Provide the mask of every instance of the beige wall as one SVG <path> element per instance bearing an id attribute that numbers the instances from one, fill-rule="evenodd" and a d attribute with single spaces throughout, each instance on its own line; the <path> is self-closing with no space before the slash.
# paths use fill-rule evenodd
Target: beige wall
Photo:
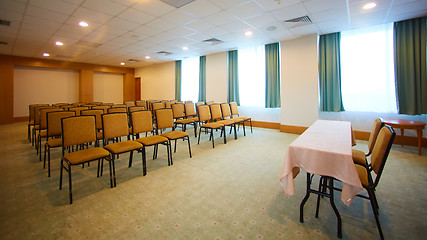
<path id="1" fill-rule="evenodd" d="M 103 102 L 119 104 L 123 104 L 123 74 L 113 73 L 108 73 L 94 72 L 93 81 L 93 98 L 95 102 Z"/>
<path id="2" fill-rule="evenodd" d="M 219 53 L 213 54 L 206 56 L 206 100 L 210 101 L 221 102 L 227 102 L 227 52 L 223 52 Z"/>
<path id="3" fill-rule="evenodd" d="M 23 67 L 15 67 L 14 72 L 14 112 L 13 110 L 14 117 L 21 117 L 28 116 L 28 105 L 36 103 L 63 103 L 78 102 L 79 98 L 79 93 L 78 89 L 79 85 L 79 72 L 74 70 L 50 69 L 45 68 Z"/>
<path id="4" fill-rule="evenodd" d="M 319 118 L 318 103 L 318 75 L 317 52 L 317 35 L 312 35 L 303 38 L 281 42 L 281 107 L 281 124 L 295 126 L 309 126 Z"/>
<path id="5" fill-rule="evenodd" d="M 175 99 L 175 62 L 166 62 L 168 63 L 157 64 L 146 67 L 140 68 L 135 69 L 135 77 L 141 77 L 141 99 Z"/>

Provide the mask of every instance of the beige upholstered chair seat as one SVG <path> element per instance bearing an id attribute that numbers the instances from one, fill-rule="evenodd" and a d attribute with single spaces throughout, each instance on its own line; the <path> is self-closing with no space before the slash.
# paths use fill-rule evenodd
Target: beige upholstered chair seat
<path id="1" fill-rule="evenodd" d="M 236 123 L 234 122 L 236 121 L 229 119 L 225 120 L 222 120 L 218 122 L 221 123 L 225 125 L 226 126 L 228 126 Z"/>
<path id="2" fill-rule="evenodd" d="M 211 123 L 207 123 L 202 125 L 202 127 L 207 128 L 214 128 L 214 129 L 223 127 L 225 125 L 219 122 L 213 122 Z"/>
<path id="3" fill-rule="evenodd" d="M 179 119 L 175 121 L 175 123 L 182 124 L 187 124 L 194 123 L 194 120 L 190 119 Z"/>
<path id="4" fill-rule="evenodd" d="M 102 148 L 88 148 L 90 149 L 86 149 L 74 152 L 68 153 L 63 157 L 73 165 L 82 163 L 97 159 L 102 158 L 108 157 L 110 154 L 108 151 Z"/>
<path id="5" fill-rule="evenodd" d="M 368 173 L 367 169 L 364 167 L 360 165 L 356 164 L 355 163 L 355 167 L 357 171 L 358 175 L 363 186 L 369 186 Z"/>
<path id="6" fill-rule="evenodd" d="M 161 143 L 166 142 L 169 140 L 165 137 L 157 135 L 152 135 L 154 136 L 151 136 L 140 138 L 135 141 L 137 141 L 145 146 L 150 146 Z"/>
<path id="7" fill-rule="evenodd" d="M 367 166 L 367 162 L 366 160 L 365 153 L 361 151 L 356 149 L 352 149 L 352 152 L 353 162 L 356 163 L 366 166 Z"/>
<path id="8" fill-rule="evenodd" d="M 41 138 L 46 138 L 47 136 L 47 131 L 45 130 L 41 130 L 39 135 L 40 135 Z"/>
<path id="9" fill-rule="evenodd" d="M 160 135 L 163 136 L 171 140 L 179 139 L 185 137 L 187 137 L 189 134 L 185 132 L 181 131 L 174 131 L 170 132 L 167 132 Z"/>
<path id="10" fill-rule="evenodd" d="M 50 139 L 47 141 L 47 145 L 51 148 L 54 148 L 62 146 L 62 138 L 52 138 L 54 139 Z"/>
<path id="11" fill-rule="evenodd" d="M 143 147 L 141 143 L 135 141 L 130 140 L 126 141 L 120 142 L 110 144 L 103 147 L 112 153 L 117 154 L 117 153 L 121 153 L 133 150 L 139 149 Z"/>

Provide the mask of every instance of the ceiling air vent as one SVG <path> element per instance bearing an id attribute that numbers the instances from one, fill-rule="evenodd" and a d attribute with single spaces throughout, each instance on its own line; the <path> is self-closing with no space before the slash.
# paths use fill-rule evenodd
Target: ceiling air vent
<path id="1" fill-rule="evenodd" d="M 223 43 L 224 42 L 220 40 L 215 38 L 210 38 L 212 39 L 207 39 L 202 41 L 203 43 L 207 43 L 213 45 L 215 45 Z"/>
<path id="2" fill-rule="evenodd" d="M 0 45 L 7 45 L 8 43 L 4 41 L 0 41 Z"/>
<path id="3" fill-rule="evenodd" d="M 305 25 L 312 24 L 312 22 L 308 15 L 291 19 L 289 19 L 284 21 L 285 25 L 289 28 L 297 27 Z"/>
<path id="4" fill-rule="evenodd" d="M 179 8 L 184 6 L 196 0 L 160 0 L 163 2 L 172 6 L 176 8 Z"/>
<path id="5" fill-rule="evenodd" d="M 173 54 L 173 53 L 165 51 L 160 51 L 156 53 L 161 54 L 163 54 L 161 55 L 168 56 Z"/>
<path id="6" fill-rule="evenodd" d="M 139 60 L 133 59 L 128 59 L 127 62 L 130 63 L 134 63 L 139 62 Z"/>
<path id="7" fill-rule="evenodd" d="M 6 26 L 10 26 L 11 21 L 10 23 L 10 21 L 0 19 L 0 25 Z"/>

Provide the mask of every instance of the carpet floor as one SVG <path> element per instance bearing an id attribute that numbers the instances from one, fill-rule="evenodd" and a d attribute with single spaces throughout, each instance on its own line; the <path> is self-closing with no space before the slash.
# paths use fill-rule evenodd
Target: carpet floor
<path id="1" fill-rule="evenodd" d="M 147 150 L 147 175 L 142 177 L 141 154 L 135 154 L 133 166 L 128 168 L 129 154 L 121 155 L 116 162 L 117 187 L 112 189 L 109 184 L 108 165 L 104 168 L 104 176 L 96 178 L 97 164 L 93 163 L 88 167 L 74 166 L 73 171 L 73 204 L 69 204 L 67 173 L 62 191 L 58 189 L 61 151 L 57 149 L 52 151 L 52 176 L 48 179 L 47 171 L 37 157 L 35 150 L 27 140 L 27 126 L 25 122 L 4 125 L 0 125 L 0 239 L 336 239 L 336 218 L 327 198 L 321 200 L 319 219 L 314 217 L 316 197 L 310 197 L 305 207 L 305 223 L 299 223 L 299 205 L 305 193 L 305 173 L 300 173 L 295 180 L 296 195 L 285 197 L 279 179 L 287 147 L 298 135 L 283 133 L 276 130 L 257 128 L 243 136 L 241 129 L 237 140 L 230 136 L 226 145 L 216 134 L 216 145 L 213 149 L 208 135 L 202 135 L 200 145 L 193 136 L 191 142 L 193 157 L 189 159 L 187 143 L 179 140 L 173 166 L 167 166 L 166 150 L 160 145 L 157 160 L 151 159 L 152 147 Z M 392 149 L 376 194 L 378 198 L 380 209 L 380 219 L 386 239 L 425 239 L 427 235 L 427 152 L 425 148 L 422 156 L 417 155 L 417 148 L 394 145 Z M 348 208 L 337 198 L 335 202 L 343 220 L 343 239 L 380 239 L 369 201 L 357 197 Z M 355 148 L 367 152 L 367 141 L 357 141 Z"/>

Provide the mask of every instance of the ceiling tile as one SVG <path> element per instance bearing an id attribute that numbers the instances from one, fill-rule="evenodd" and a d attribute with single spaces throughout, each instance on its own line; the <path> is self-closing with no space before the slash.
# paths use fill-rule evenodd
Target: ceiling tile
<path id="1" fill-rule="evenodd" d="M 119 4 L 116 3 L 109 0 L 86 0 L 83 4 L 83 6 L 93 10 L 105 13 L 112 15 L 116 15 L 125 10 L 127 7 L 123 5 Z"/>
<path id="2" fill-rule="evenodd" d="M 172 22 L 167 21 L 160 18 L 158 18 L 150 22 L 149 23 L 150 27 L 163 31 L 166 31 L 173 28 L 177 26 L 178 25 Z"/>
<path id="3" fill-rule="evenodd" d="M 203 20 L 198 20 L 196 21 L 195 21 L 186 25 L 185 26 L 196 31 L 202 32 L 207 29 L 214 27 L 215 26 Z"/>
<path id="4" fill-rule="evenodd" d="M 268 11 L 272 11 L 287 7 L 303 2 L 304 1 L 298 0 L 281 0 L 280 4 L 278 4 L 273 0 L 253 0 L 256 2 L 260 5 L 266 10 Z M 322 1 L 324 1 L 325 0 L 320 0 Z"/>
<path id="5" fill-rule="evenodd" d="M 137 28 L 132 30 L 133 32 L 140 33 L 150 36 L 152 36 L 161 32 L 162 32 L 162 30 L 151 27 L 147 25 L 142 25 L 144 26 L 141 26 Z"/>
<path id="6" fill-rule="evenodd" d="M 182 10 L 192 14 L 193 15 L 197 17 L 204 17 L 221 11 L 221 9 L 213 4 L 206 0 L 198 0 L 179 8 Z"/>
<path id="7" fill-rule="evenodd" d="M 275 18 L 268 14 L 263 14 L 256 16 L 246 19 L 244 21 L 253 27 L 259 27 L 268 25 L 274 23 L 278 22 L 277 21 Z"/>
<path id="8" fill-rule="evenodd" d="M 241 19 L 245 19 L 251 17 L 262 14 L 264 11 L 264 10 L 261 6 L 256 3 L 252 2 L 249 2 L 242 4 L 229 9 L 228 12 L 237 17 Z"/>
<path id="9" fill-rule="evenodd" d="M 132 8 L 133 8 L 158 17 L 162 16 L 176 9 L 176 8 L 173 7 L 163 2 L 159 1 L 138 1 L 137 3 L 132 6 Z"/>
<path id="10" fill-rule="evenodd" d="M 298 3 L 300 4 L 293 5 L 289 7 L 282 8 L 278 10 L 272 11 L 271 14 L 277 19 L 281 21 L 285 21 L 286 20 L 304 16 L 308 14 L 308 13 L 306 9 L 302 3 Z"/>
<path id="11" fill-rule="evenodd" d="M 1 9 L 14 12 L 20 13 L 24 13 L 26 6 L 26 4 L 11 0 L 2 0 L 0 5 Z"/>
<path id="12" fill-rule="evenodd" d="M 237 6 L 244 3 L 250 2 L 252 0 L 231 0 L 233 1 L 227 0 L 210 0 L 208 1 L 220 8 L 224 10 L 227 9 Z"/>
<path id="13" fill-rule="evenodd" d="M 168 31 L 173 34 L 177 37 L 177 38 L 187 36 L 195 33 L 195 31 L 191 29 L 184 26 L 178 26 Z"/>
<path id="14" fill-rule="evenodd" d="M 133 8 L 129 8 L 117 16 L 120 17 L 120 18 L 140 24 L 144 24 L 156 18 L 154 17 L 156 16 L 151 15 L 135 9 Z"/>
<path id="15" fill-rule="evenodd" d="M 128 30 L 128 31 L 136 28 L 141 25 L 134 22 L 131 22 L 127 20 L 119 18 L 120 17 L 116 17 L 112 19 L 108 22 L 109 27 L 110 26 L 113 26 L 117 28 Z"/>
<path id="16" fill-rule="evenodd" d="M 73 14 L 74 17 L 84 20 L 84 21 L 95 22 L 103 24 L 110 20 L 114 16 L 107 14 L 103 13 L 86 8 L 82 7 L 79 7 Z"/>
<path id="17" fill-rule="evenodd" d="M 66 14 L 70 14 L 75 11 L 75 9 L 78 7 L 74 4 L 71 4 L 63 1 L 39 0 L 30 0 L 29 2 L 30 6 L 34 6 L 44 8 L 52 11 L 61 13 Z"/>
<path id="18" fill-rule="evenodd" d="M 232 14 L 227 11 L 222 11 L 217 13 L 216 13 L 203 18 L 203 20 L 204 20 L 212 24 L 214 24 L 218 26 L 224 25 L 233 21 L 238 21 Z"/>
<path id="19" fill-rule="evenodd" d="M 347 6 L 346 1 L 340 0 L 321 0 L 323 1 L 315 0 L 310 0 L 308 1 L 303 2 L 303 4 L 309 13 L 313 13 L 330 10 L 332 6 L 332 8 L 338 8 L 336 9 L 346 8 Z"/>
<path id="20" fill-rule="evenodd" d="M 32 16 L 33 17 L 47 20 L 58 23 L 62 23 L 70 16 L 65 14 L 60 13 L 50 10 L 38 7 L 32 6 L 28 6 L 26 11 L 26 15 L 28 16 Z"/>
<path id="21" fill-rule="evenodd" d="M 182 10 L 178 9 L 175 10 L 170 12 L 161 17 L 163 19 L 170 22 L 173 22 L 178 25 L 184 25 L 188 23 L 190 23 L 197 20 L 198 19 L 194 16 Z"/>

